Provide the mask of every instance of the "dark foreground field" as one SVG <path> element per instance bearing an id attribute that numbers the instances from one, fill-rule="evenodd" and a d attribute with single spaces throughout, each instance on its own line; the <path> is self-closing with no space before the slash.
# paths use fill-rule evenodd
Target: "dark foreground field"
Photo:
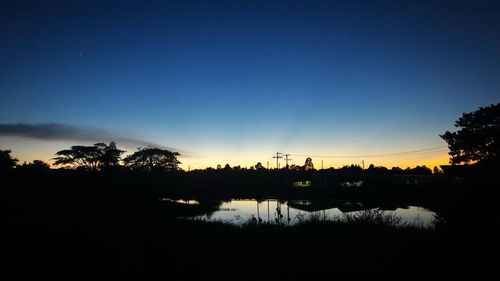
<path id="1" fill-rule="evenodd" d="M 448 191 L 429 201 L 439 214 L 435 229 L 424 229 L 416 227 L 399 227 L 367 221 L 353 221 L 349 223 L 309 221 L 293 227 L 247 224 L 242 227 L 213 223 L 176 220 L 177 215 L 204 212 L 198 207 L 181 206 L 159 202 L 151 191 L 104 186 L 97 177 L 91 186 L 83 187 L 93 181 L 72 181 L 70 176 L 65 182 L 48 183 L 52 176 L 40 175 L 37 179 L 14 176 L 2 178 L 2 202 L 3 208 L 2 231 L 2 268 L 17 277 L 28 275 L 41 276 L 58 276 L 72 278 L 87 275 L 96 277 L 105 274 L 158 276 L 174 280 L 208 278 L 227 279 L 248 279 L 273 277 L 288 278 L 312 278 L 322 276 L 327 279 L 345 276 L 391 277 L 401 279 L 451 277 L 473 274 L 478 277 L 494 271 L 495 256 L 498 252 L 496 232 L 497 221 L 491 187 L 467 185 L 456 191 Z"/>

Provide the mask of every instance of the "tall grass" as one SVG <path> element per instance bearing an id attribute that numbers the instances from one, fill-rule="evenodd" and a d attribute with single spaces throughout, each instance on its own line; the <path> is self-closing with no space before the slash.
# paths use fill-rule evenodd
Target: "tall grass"
<path id="1" fill-rule="evenodd" d="M 256 227 L 270 225 L 281 227 L 291 227 L 304 225 L 323 224 L 364 227 L 381 227 L 403 229 L 425 229 L 429 230 L 435 228 L 435 225 L 426 225 L 425 222 L 418 218 L 413 222 L 404 221 L 403 218 L 393 213 L 375 209 L 371 209 L 358 212 L 348 213 L 331 217 L 329 217 L 317 212 L 306 214 L 301 214 L 296 217 L 297 222 L 293 224 L 287 224 L 286 220 L 262 221 L 258 221 L 254 218 L 250 218 L 245 221 L 244 219 L 240 218 L 234 220 L 242 222 L 240 223 L 234 224 L 233 220 L 212 219 L 208 217 L 182 218 L 188 221 L 196 223 L 213 224 L 225 224 L 233 227 L 240 228 Z"/>
<path id="2" fill-rule="evenodd" d="M 386 213 L 382 211 L 373 209 L 371 210 L 366 210 L 352 214 L 344 214 L 334 219 L 333 221 L 346 224 L 371 225 L 381 226 L 396 227 L 404 227 L 408 225 L 406 222 L 403 222 L 402 218 L 392 213 Z"/>

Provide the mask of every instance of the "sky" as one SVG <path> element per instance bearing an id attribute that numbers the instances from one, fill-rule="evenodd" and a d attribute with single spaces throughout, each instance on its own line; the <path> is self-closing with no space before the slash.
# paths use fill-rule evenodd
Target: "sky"
<path id="1" fill-rule="evenodd" d="M 0 149 L 9 149 L 21 162 L 39 159 L 50 161 L 55 152 L 73 145 L 115 140 L 119 146 L 131 153 L 139 146 L 157 146 L 181 152 L 181 167 L 187 169 L 214 167 L 218 164 L 250 166 L 258 162 L 274 167 L 276 163 L 272 157 L 277 152 L 290 153 L 293 163 L 302 165 L 306 156 L 312 156 L 315 166 L 338 167 L 348 164 L 372 163 L 376 165 L 410 167 L 420 165 L 434 166 L 448 163 L 446 144 L 438 135 L 454 129 L 454 123 L 462 114 L 500 101 L 500 1 L 164 1 L 22 1 L 0 1 Z M 383 155 L 434 148 L 431 152 Z"/>

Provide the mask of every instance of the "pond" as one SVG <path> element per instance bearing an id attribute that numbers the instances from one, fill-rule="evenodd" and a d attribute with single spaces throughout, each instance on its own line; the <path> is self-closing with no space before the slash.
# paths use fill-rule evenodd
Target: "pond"
<path id="1" fill-rule="evenodd" d="M 217 221 L 239 225 L 250 222 L 271 223 L 276 223 L 288 225 L 292 225 L 312 219 L 317 220 L 333 220 L 346 218 L 346 216 L 356 216 L 368 210 L 379 212 L 385 216 L 390 216 L 398 219 L 401 224 L 412 224 L 424 227 L 433 227 L 434 216 L 434 212 L 424 208 L 416 206 L 368 206 L 364 205 L 360 202 L 338 201 L 334 200 L 324 201 L 294 200 L 279 200 L 273 199 L 263 200 L 248 199 L 244 200 L 231 200 L 222 202 L 216 211 L 193 217 L 190 219 L 198 219 L 210 221 Z"/>

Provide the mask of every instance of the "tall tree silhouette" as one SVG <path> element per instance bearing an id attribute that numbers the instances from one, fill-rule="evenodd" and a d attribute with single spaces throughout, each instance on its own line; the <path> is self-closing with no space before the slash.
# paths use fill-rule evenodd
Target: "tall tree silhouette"
<path id="1" fill-rule="evenodd" d="M 176 157 L 181 155 L 176 152 L 172 152 L 167 150 L 156 148 L 146 147 L 148 148 L 138 148 L 138 151 L 124 158 L 124 162 L 126 166 L 132 169 L 137 170 L 151 171 L 156 170 L 178 170 L 178 165 L 182 163 Z"/>
<path id="2" fill-rule="evenodd" d="M 70 149 L 58 151 L 54 159 L 54 165 L 69 165 L 77 168 L 81 168 L 93 170 L 97 170 L 119 165 L 120 157 L 124 151 L 117 149 L 115 142 L 110 142 L 110 144 L 98 143 L 91 146 L 72 146 Z"/>
<path id="3" fill-rule="evenodd" d="M 449 155 L 451 156 L 450 163 L 454 164 L 467 163 L 476 161 L 481 162 L 498 162 L 500 154 L 500 103 L 486 107 L 481 107 L 476 111 L 469 113 L 464 113 L 462 117 L 455 122 L 455 127 L 460 128 L 457 132 L 452 132 L 446 131 L 441 137 L 447 142 L 450 150 Z"/>
<path id="4" fill-rule="evenodd" d="M 115 142 L 110 142 L 109 146 L 104 143 L 98 143 L 94 145 L 99 151 L 101 156 L 100 157 L 101 168 L 107 168 L 119 166 L 120 162 L 121 156 L 125 151 L 118 149 Z"/>
<path id="5" fill-rule="evenodd" d="M 11 154 L 10 156 L 11 150 L 0 150 L 0 170 L 6 170 L 14 167 L 18 161 L 18 159 L 14 158 L 12 158 Z"/>
<path id="6" fill-rule="evenodd" d="M 312 163 L 312 158 L 308 157 L 307 157 L 305 161 L 304 167 L 303 165 L 304 170 L 313 170 L 314 168 L 313 161 Z"/>

